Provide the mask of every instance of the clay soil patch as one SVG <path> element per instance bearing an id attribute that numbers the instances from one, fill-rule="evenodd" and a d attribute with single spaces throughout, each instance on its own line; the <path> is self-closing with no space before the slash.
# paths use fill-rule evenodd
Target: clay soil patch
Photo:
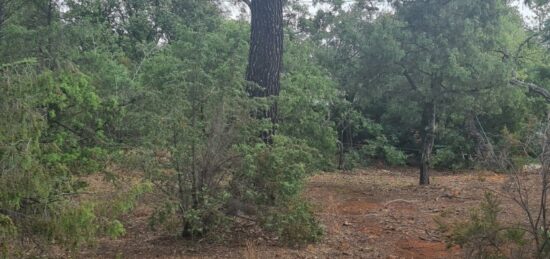
<path id="1" fill-rule="evenodd" d="M 400 169 L 370 169 L 344 173 L 321 173 L 309 178 L 306 190 L 303 195 L 313 204 L 316 215 L 325 228 L 326 235 L 320 243 L 298 248 L 291 248 L 278 245 L 259 231 L 245 227 L 234 231 L 228 242 L 221 244 L 210 244 L 200 241 L 181 240 L 163 231 L 153 231 L 147 227 L 148 219 L 152 212 L 151 206 L 155 199 L 145 199 L 134 212 L 123 219 L 127 229 L 126 235 L 118 240 L 104 239 L 99 241 L 97 245 L 82 250 L 79 256 L 85 258 L 287 258 L 461 258 L 463 252 L 457 247 L 448 249 L 433 219 L 443 215 L 448 220 L 456 220 L 467 219 L 472 208 L 478 206 L 486 190 L 499 190 L 506 182 L 507 176 L 487 172 L 435 173 L 432 185 L 427 187 L 417 186 L 417 173 L 415 169 L 402 168 Z M 510 218 L 516 217 L 513 210 L 506 210 Z M 512 208 L 512 203 L 504 200 L 504 206 Z M 94 181 L 94 185 L 99 191 L 98 183 Z"/>

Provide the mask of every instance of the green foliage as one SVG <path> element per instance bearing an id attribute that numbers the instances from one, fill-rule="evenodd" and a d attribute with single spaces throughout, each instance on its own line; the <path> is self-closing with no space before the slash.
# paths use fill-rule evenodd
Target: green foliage
<path id="1" fill-rule="evenodd" d="M 287 137 L 279 135 L 274 137 L 273 145 L 257 144 L 253 146 L 245 145 L 241 146 L 240 149 L 244 157 L 242 163 L 243 167 L 235 179 L 234 185 L 236 189 L 235 191 L 246 199 L 255 201 L 261 204 L 275 205 L 280 204 L 284 204 L 289 200 L 299 194 L 305 178 L 311 171 L 308 166 L 312 160 L 312 149 L 307 146 Z"/>
<path id="2" fill-rule="evenodd" d="M 286 244 L 296 246 L 320 241 L 324 232 L 318 221 L 314 217 L 311 207 L 305 202 L 297 200 L 294 200 L 284 207 L 280 208 L 266 216 L 264 224 L 270 230 L 277 234 L 281 241 Z"/>
<path id="3" fill-rule="evenodd" d="M 183 230 L 183 234 L 193 237 L 199 237 L 206 238 L 211 241 L 223 241 L 232 223 L 229 219 L 227 215 L 224 214 L 222 209 L 229 194 L 224 193 L 217 197 L 207 196 L 213 193 L 205 190 L 199 194 L 204 198 L 202 203 L 197 206 L 190 206 L 186 211 L 181 210 L 181 206 L 178 201 L 174 202 L 167 201 L 157 208 L 152 216 L 149 220 L 149 227 L 155 230 L 162 226 L 167 231 L 175 235 L 181 235 Z"/>
<path id="4" fill-rule="evenodd" d="M 366 155 L 367 157 L 384 161 L 391 166 L 403 165 L 406 163 L 407 155 L 403 152 L 399 150 L 394 146 L 390 142 L 384 135 L 378 135 L 373 139 L 368 141 L 366 145 L 361 148 L 360 152 Z"/>
<path id="5" fill-rule="evenodd" d="M 0 255 L 3 257 L 7 257 L 9 252 L 8 247 L 8 241 L 11 240 L 16 237 L 17 233 L 17 229 L 14 223 L 11 218 L 5 215 L 0 214 Z"/>
<path id="6" fill-rule="evenodd" d="M 438 221 L 442 230 L 449 233 L 447 242 L 449 247 L 456 245 L 465 248 L 467 258 L 505 258 L 509 255 L 504 252 L 514 250 L 519 251 L 528 243 L 524 237 L 525 231 L 519 228 L 507 227 L 498 218 L 502 210 L 500 206 L 500 201 L 491 193 L 485 193 L 485 198 L 478 210 L 473 211 L 468 221 L 461 222 L 457 222 L 449 226 L 443 223 L 441 219 Z"/>
<path id="7" fill-rule="evenodd" d="M 331 110 L 340 97 L 334 81 L 327 75 L 327 71 L 318 65 L 313 57 L 314 47 L 310 42 L 288 42 L 285 54 L 285 71 L 282 82 L 282 90 L 278 101 L 280 117 L 280 134 L 302 140 L 310 147 L 316 149 L 312 162 L 316 168 L 325 170 L 333 168 L 334 155 L 337 151 L 337 136 L 334 123 L 331 119 Z"/>
<path id="8" fill-rule="evenodd" d="M 187 228 L 183 230 L 186 231 L 192 236 L 205 236 L 216 241 L 223 241 L 228 229 L 231 225 L 227 215 L 224 214 L 221 209 L 224 204 L 223 198 L 219 197 L 206 197 L 203 203 L 200 207 L 188 209 L 183 215 Z"/>
<path id="9" fill-rule="evenodd" d="M 330 168 L 337 141 L 329 114 L 331 105 L 338 96 L 325 71 L 307 53 L 315 48 L 305 42 L 291 42 L 284 85 L 287 90 L 280 98 L 281 109 L 287 116 L 280 125 L 282 135 L 273 148 L 259 143 L 258 132 L 271 124 L 251 118 L 250 112 L 271 100 L 250 99 L 245 92 L 244 71 L 247 61 L 248 24 L 224 19 L 212 1 L 95 1 L 56 1 L 0 3 L 0 83 L 0 168 L 0 213 L 13 223 L 17 235 L 74 249 L 103 234 L 115 238 L 126 233 L 120 217 L 130 212 L 145 193 L 155 191 L 165 198 L 151 220 L 152 225 L 165 222 L 195 236 L 228 226 L 222 207 L 230 196 L 240 196 L 239 192 L 231 193 L 228 183 L 236 179 L 246 183 L 254 182 L 263 186 L 242 191 L 259 203 L 283 207 L 300 193 L 305 176 L 315 168 Z M 110 197 L 81 198 L 80 193 L 89 186 L 81 177 L 103 172 L 118 188 Z M 110 171 L 112 167 L 143 172 L 146 178 L 136 184 L 123 183 Z M 250 162 L 259 169 L 253 170 L 244 165 Z M 252 175 L 250 179 L 239 178 L 243 174 Z M 254 157 L 266 159 L 259 162 L 250 160 Z"/>
<path id="10" fill-rule="evenodd" d="M 107 227 L 107 228 L 106 232 L 108 236 L 115 239 L 122 236 L 126 233 L 126 231 L 123 225 L 120 221 L 116 220 L 113 220 Z"/>
<path id="11" fill-rule="evenodd" d="M 3 242 L 4 243 L 7 239 L 12 237 L 15 236 L 15 235 L 17 231 L 15 226 L 11 218 L 5 215 L 0 215 L 0 238 Z"/>
<path id="12" fill-rule="evenodd" d="M 459 163 L 462 161 L 461 157 L 452 150 L 453 149 L 447 148 L 440 148 L 442 149 L 437 149 L 433 157 L 433 162 L 432 162 L 434 167 L 446 168 L 455 169 L 461 168 L 464 166 L 463 165 Z"/>
<path id="13" fill-rule="evenodd" d="M 75 207 L 69 207 L 65 208 L 59 212 L 56 218 L 53 222 L 45 222 L 46 226 L 51 229 L 51 237 L 62 244 L 68 244 L 72 248 L 76 248 L 80 245 L 86 243 L 94 239 L 99 226 L 96 223 L 96 217 L 94 213 L 94 209 L 92 204 L 85 204 Z"/>
<path id="14" fill-rule="evenodd" d="M 216 233 L 226 225 L 224 217 L 220 211 L 226 196 L 224 183 L 235 169 L 239 158 L 235 146 L 252 138 L 256 122 L 251 119 L 248 110 L 254 105 L 244 92 L 244 71 L 246 52 L 245 31 L 239 23 L 229 21 L 225 23 L 218 23 L 215 27 L 198 29 L 181 23 L 175 28 L 173 41 L 143 62 L 139 80 L 143 87 L 141 97 L 129 106 L 124 127 L 136 132 L 135 136 L 129 136 L 128 142 L 133 143 L 134 153 L 128 154 L 131 162 L 127 166 L 143 170 L 147 178 L 160 187 L 161 194 L 167 201 L 159 204 L 157 211 L 150 221 L 150 226 L 166 225 L 176 229 L 183 229 L 183 234 L 195 237 Z"/>
<path id="15" fill-rule="evenodd" d="M 356 150 L 352 150 L 345 152 L 343 155 L 343 161 L 341 165 L 340 164 L 340 169 L 348 171 L 352 170 L 356 168 L 366 167 L 370 165 L 367 163 L 367 159 L 362 154 L 362 153 Z"/>
<path id="16" fill-rule="evenodd" d="M 395 12 L 372 14 L 364 4 L 357 3 L 343 9 L 331 1 L 335 9 L 319 12 L 311 19 L 303 22 L 302 29 L 318 42 L 317 56 L 336 81 L 348 108 L 339 108 L 334 111 L 340 141 L 345 152 L 356 152 L 357 145 L 366 144 L 367 153 L 383 159 L 383 148 L 376 148 L 376 144 L 385 142 L 384 138 L 389 139 L 388 148 L 393 147 L 411 157 L 420 157 L 421 134 L 424 128 L 421 117 L 424 104 L 433 101 L 437 107 L 437 137 L 433 165 L 439 168 L 470 168 L 474 160 L 481 157 L 476 151 L 479 145 L 469 131 L 464 129 L 465 120 L 473 114 L 479 118 L 479 131 L 485 131 L 490 141 L 505 127 L 519 129 L 529 116 L 546 108 L 534 108 L 524 99 L 525 95 L 521 90 L 505 87 L 516 65 L 503 59 L 508 53 L 521 52 L 521 68 L 545 55 L 529 53 L 534 50 L 526 46 L 520 47 L 528 34 L 523 28 L 520 16 L 503 1 L 487 1 L 473 0 L 448 3 L 439 1 L 392 1 Z M 348 118 L 350 109 L 360 114 L 358 118 L 369 119 L 382 127 L 382 134 L 366 134 L 355 128 L 359 120 Z M 395 162 L 399 164 L 403 157 L 398 155 Z M 529 57 L 530 63 L 522 57 Z"/>
<path id="17" fill-rule="evenodd" d="M 91 208 L 65 202 L 64 195 L 78 192 L 81 187 L 69 173 L 80 168 L 73 163 L 81 156 L 73 156 L 74 150 L 64 141 L 59 141 L 59 137 L 50 140 L 51 135 L 74 137 L 69 134 L 58 133 L 48 118 L 55 110 L 56 105 L 62 106 L 70 103 L 76 106 L 83 105 L 85 99 L 80 99 L 74 104 L 67 96 L 75 97 L 80 94 L 86 95 L 90 93 L 74 93 L 65 95 L 63 91 L 69 91 L 71 83 L 63 78 L 61 85 L 55 84 L 51 72 L 47 71 L 40 73 L 32 60 L 4 65 L 0 80 L 0 88 L 4 94 L 0 97 L 1 111 L 0 119 L 10 127 L 0 127 L 0 165 L 2 172 L 0 176 L 0 205 L 2 218 L 13 223 L 18 233 L 37 240 L 55 240 L 72 247 L 89 240 L 94 233 L 94 216 Z M 85 81 L 77 80 L 76 85 L 85 86 Z M 95 96 L 91 95 L 90 100 L 95 100 Z"/>
<path id="18" fill-rule="evenodd" d="M 114 199 L 110 202 L 109 206 L 113 206 L 110 209 L 110 213 L 116 213 L 116 215 L 123 215 L 131 211 L 135 207 L 138 200 L 141 197 L 145 194 L 153 191 L 153 183 L 148 181 L 144 181 L 144 182 L 136 184 L 126 192 L 120 193 L 119 196 Z"/>
<path id="19" fill-rule="evenodd" d="M 181 227 L 181 219 L 179 214 L 178 216 L 178 204 L 173 202 L 165 202 L 162 206 L 158 206 L 153 214 L 149 219 L 148 225 L 152 230 L 157 230 L 159 226 L 163 226 L 167 231 L 173 231 Z M 177 232 L 173 234 L 178 234 Z"/>
<path id="20" fill-rule="evenodd" d="M 344 1 L 327 1 L 331 7 L 312 17 L 291 13 L 286 28 L 285 54 L 280 97 L 274 98 L 251 98 L 246 94 L 245 70 L 247 63 L 249 26 L 246 22 L 224 19 L 214 1 L 147 1 L 143 0 L 103 1 L 44 1 L 0 1 L 0 223 L 0 238 L 4 255 L 11 255 L 6 242 L 18 238 L 75 249 L 103 234 L 115 238 L 126 234 L 121 217 L 134 209 L 142 196 L 151 191 L 163 198 L 150 221 L 153 228 L 161 224 L 168 229 L 196 237 L 213 233 L 218 237 L 230 226 L 230 217 L 223 211 L 229 200 L 238 199 L 266 212 L 257 216 L 266 228 L 278 234 L 283 242 L 299 243 L 319 240 L 321 231 L 308 206 L 299 199 L 306 177 L 316 170 L 332 170 L 338 160 L 339 168 L 348 169 L 383 161 L 389 165 L 403 165 L 409 157 L 418 157 L 424 103 L 435 102 L 438 107 L 437 143 L 432 163 L 435 167 L 456 169 L 470 166 L 480 144 L 464 126 L 467 119 L 473 117 L 488 142 L 524 161 L 532 158 L 516 146 L 494 141 L 500 135 L 519 140 L 546 114 L 547 100 L 518 88 L 505 87 L 512 76 L 545 86 L 550 83 L 548 46 L 543 44 L 549 26 L 541 27 L 540 36 L 525 41 L 532 33 L 525 30 L 519 17 L 503 0 L 435 1 L 393 1 L 395 13 L 376 12 L 362 1 L 344 5 Z M 104 172 L 118 190 L 109 197 L 82 198 L 81 194 L 88 186 L 82 177 Z M 479 227 L 486 236 L 498 225 L 482 213 L 472 219 L 474 228 L 465 224 L 456 242 L 466 242 L 466 236 L 476 238 L 474 227 Z M 251 114 L 269 105 L 277 100 L 280 118 L 278 125 L 255 119 Z M 108 170 L 116 168 L 145 176 L 132 184 L 120 180 Z M 258 133 L 274 127 L 277 134 L 271 146 L 262 142 Z M 546 22 L 548 1 L 529 1 Z M 307 10 L 294 1 L 297 13 Z M 520 238 L 512 232 L 510 240 Z"/>
<path id="21" fill-rule="evenodd" d="M 102 170 L 109 155 L 106 145 L 105 126 L 110 116 L 117 116 L 117 112 L 107 101 L 107 93 L 99 91 L 92 77 L 80 71 L 68 57 L 77 46 L 60 32 L 71 26 L 61 26 L 56 4 L 44 1 L 15 4 L 3 2 L 2 7 L 2 20 L 0 28 L 0 54 L 2 62 L 10 62 L 0 64 L 0 90 L 3 94 L 0 98 L 0 171 L 0 210 L 13 221 L 17 234 L 34 243 L 55 243 L 68 248 L 74 248 L 95 238 L 99 228 L 95 208 L 91 203 L 80 203 L 72 199 L 87 185 L 78 179 L 78 175 L 95 173 Z M 11 243 L 12 247 L 23 245 Z"/>
<path id="22" fill-rule="evenodd" d="M 270 208 L 260 210 L 260 217 L 262 224 L 269 230 L 277 234 L 281 241 L 288 244 L 300 244 L 318 241 L 322 235 L 322 230 L 308 205 L 300 200 L 299 196 L 306 176 L 311 172 L 311 162 L 317 151 L 294 139 L 280 135 L 275 135 L 271 145 L 259 144 L 252 146 L 241 146 L 240 149 L 244 156 L 242 163 L 243 167 L 231 183 L 233 195 L 247 201 L 251 201 L 261 208 Z"/>

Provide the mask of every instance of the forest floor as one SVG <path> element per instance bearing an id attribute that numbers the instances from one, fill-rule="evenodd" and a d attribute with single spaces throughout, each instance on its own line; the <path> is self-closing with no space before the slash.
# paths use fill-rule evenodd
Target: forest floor
<path id="1" fill-rule="evenodd" d="M 325 235 L 321 243 L 294 248 L 277 245 L 261 234 L 251 235 L 253 227 L 242 229 L 242 233 L 236 230 L 233 240 L 223 244 L 212 244 L 182 240 L 166 234 L 148 229 L 148 219 L 152 212 L 151 204 L 144 202 L 135 209 L 132 214 L 124 218 L 124 222 L 127 227 L 127 234 L 118 240 L 102 239 L 95 246 L 82 250 L 78 257 L 87 258 L 262 258 L 461 258 L 463 253 L 459 247 L 447 248 L 443 234 L 438 231 L 438 226 L 434 219 L 438 217 L 444 217 L 446 221 L 463 220 L 468 218 L 473 208 L 478 206 L 487 190 L 501 191 L 508 179 L 507 175 L 488 172 L 434 173 L 431 186 L 423 187 L 417 186 L 417 171 L 411 168 L 389 169 L 371 169 L 341 173 L 322 173 L 310 177 L 304 195 L 314 206 L 317 217 L 325 227 Z M 511 201 L 503 199 L 504 215 L 513 219 L 519 212 Z M 537 178 L 532 174 L 529 178 Z"/>

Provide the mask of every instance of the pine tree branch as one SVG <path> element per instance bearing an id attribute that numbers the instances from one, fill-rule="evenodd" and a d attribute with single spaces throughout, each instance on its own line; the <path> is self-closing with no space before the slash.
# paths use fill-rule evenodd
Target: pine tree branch
<path id="1" fill-rule="evenodd" d="M 547 102 L 550 102 L 550 91 L 549 91 L 542 87 L 533 83 L 530 83 L 515 79 L 511 79 L 510 82 L 513 85 L 519 86 L 527 88 L 530 92 L 533 92 L 545 98 Z"/>

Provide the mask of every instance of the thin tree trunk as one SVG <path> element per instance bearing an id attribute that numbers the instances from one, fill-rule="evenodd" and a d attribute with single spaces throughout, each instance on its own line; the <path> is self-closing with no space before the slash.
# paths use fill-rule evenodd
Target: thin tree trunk
<path id="1" fill-rule="evenodd" d="M 191 161 L 192 189 L 193 209 L 198 209 L 200 204 L 200 192 L 202 188 L 200 185 L 200 176 L 198 173 L 196 166 L 197 162 L 196 145 L 196 137 L 195 133 L 191 141 Z M 191 127 L 193 131 L 196 129 L 196 119 L 198 111 L 197 110 L 197 97 L 198 99 L 196 85 L 192 85 L 192 94 L 191 121 Z"/>
<path id="2" fill-rule="evenodd" d="M 197 86 L 193 84 L 191 91 L 191 96 L 192 100 L 191 105 L 191 128 L 193 132 L 191 143 L 190 164 L 191 186 L 191 208 L 196 210 L 200 208 L 201 202 L 201 194 L 202 186 L 200 186 L 200 177 L 201 177 L 197 171 L 196 165 L 197 161 L 196 146 L 196 136 L 194 131 L 196 128 L 196 119 L 198 111 L 197 106 L 197 101 L 198 97 L 197 92 Z M 184 219 L 184 227 L 182 233 L 182 237 L 193 237 L 194 234 L 191 228 L 190 222 Z"/>
<path id="3" fill-rule="evenodd" d="M 422 124 L 424 128 L 422 130 L 422 147 L 421 152 L 420 175 L 420 185 L 430 185 L 429 173 L 430 161 L 433 148 L 435 140 L 436 116 L 436 106 L 433 100 L 425 104 L 423 112 L 422 120 Z"/>
<path id="4" fill-rule="evenodd" d="M 280 91 L 280 75 L 282 67 L 283 47 L 283 0 L 254 0 L 250 2 L 251 16 L 251 30 L 249 60 L 246 75 L 246 80 L 253 82 L 260 86 L 260 89 L 253 88 L 248 91 L 251 97 L 265 97 L 278 96 Z M 277 111 L 277 103 L 274 101 L 268 109 L 260 111 L 257 115 L 260 118 L 269 118 L 274 125 L 278 122 Z M 275 133 L 273 128 L 271 132 L 266 132 L 262 133 L 262 139 L 267 142 L 271 142 L 271 135 Z"/>
<path id="5" fill-rule="evenodd" d="M 0 0 L 0 40 L 2 40 L 3 36 L 2 28 L 4 27 L 4 22 L 5 24 L 6 17 L 7 1 Z"/>
<path id="6" fill-rule="evenodd" d="M 0 1 L 0 29 L 2 28 L 5 18 L 4 19 L 5 15 L 5 7 L 6 3 L 4 1 Z"/>
<path id="7" fill-rule="evenodd" d="M 338 169 L 342 170 L 344 169 L 345 157 L 345 149 L 344 134 L 344 130 L 343 128 L 340 132 L 339 154 L 338 165 Z"/>

